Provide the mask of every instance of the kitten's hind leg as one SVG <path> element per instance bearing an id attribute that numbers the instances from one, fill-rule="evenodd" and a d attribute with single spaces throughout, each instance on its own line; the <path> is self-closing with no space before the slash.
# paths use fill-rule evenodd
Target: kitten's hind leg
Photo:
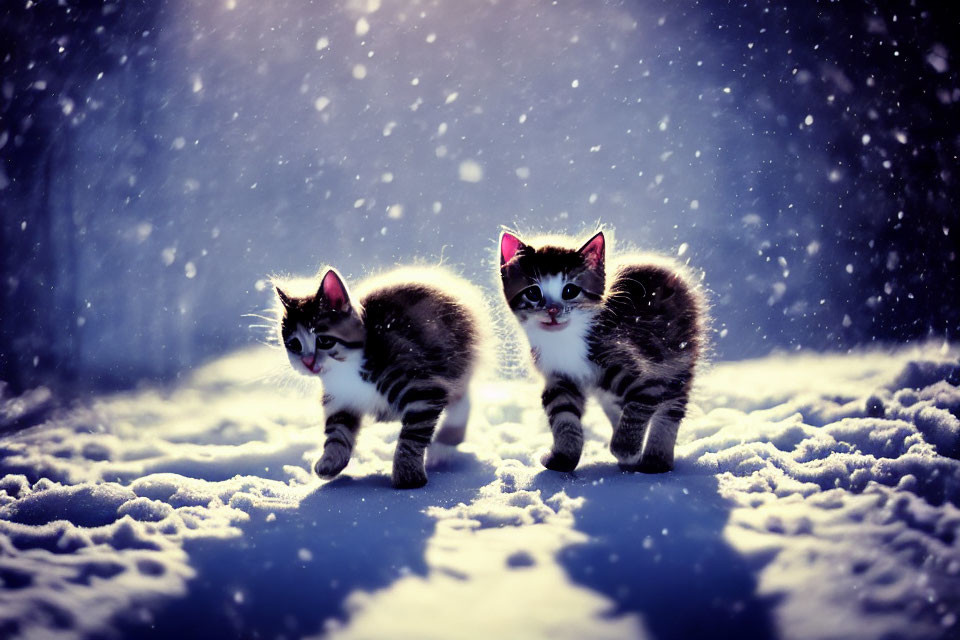
<path id="1" fill-rule="evenodd" d="M 641 458 L 637 470 L 647 473 L 661 473 L 669 471 L 673 468 L 675 445 L 680 423 L 685 416 L 687 397 L 684 395 L 665 402 L 658 408 L 651 421 L 646 437 Z"/>
<path id="2" fill-rule="evenodd" d="M 641 456 L 647 424 L 655 411 L 656 405 L 628 395 L 618 422 L 615 425 L 610 445 L 611 453 L 616 457 L 621 468 L 627 470 L 635 470 Z"/>
<path id="3" fill-rule="evenodd" d="M 431 442 L 438 419 L 446 403 L 446 394 L 441 388 L 411 388 L 402 395 L 399 400 L 403 413 L 401 419 L 402 426 L 394 456 L 392 479 L 393 486 L 398 489 L 417 488 L 426 484 L 427 478 L 424 461 L 425 450 Z"/>
<path id="4" fill-rule="evenodd" d="M 471 405 L 469 396 L 465 392 L 463 395 L 451 397 L 450 401 L 446 408 L 441 426 L 434 439 L 434 443 L 456 446 L 463 442 L 470 411 Z"/>
<path id="5" fill-rule="evenodd" d="M 348 410 L 340 410 L 327 415 L 325 430 L 326 437 L 323 454 L 314 467 L 315 472 L 321 477 L 330 478 L 339 474 L 349 461 L 360 424 L 360 415 Z"/>
<path id="6" fill-rule="evenodd" d="M 548 417 L 554 441 L 552 449 L 541 458 L 541 462 L 547 469 L 567 472 L 575 470 L 581 456 L 583 444 L 583 431 L 581 421 L 585 400 L 583 393 L 577 384 L 571 379 L 560 376 L 548 378 L 547 385 L 542 395 L 542 402 Z"/>

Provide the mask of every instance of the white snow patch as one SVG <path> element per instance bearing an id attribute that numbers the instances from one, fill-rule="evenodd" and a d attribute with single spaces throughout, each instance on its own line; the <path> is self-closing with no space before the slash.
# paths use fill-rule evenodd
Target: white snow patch
<path id="1" fill-rule="evenodd" d="M 398 423 L 368 423 L 360 433 L 354 457 L 340 478 L 323 483 L 310 472 L 323 442 L 322 412 L 316 394 L 304 394 L 279 374 L 288 365 L 274 351 L 260 347 L 218 359 L 176 386 L 94 397 L 0 441 L 0 628 L 25 637 L 142 635 L 148 626 L 156 637 L 211 636 L 630 638 L 674 636 L 813 638 L 943 638 L 956 636 L 960 591 L 960 368 L 955 347 L 938 345 L 848 354 L 775 355 L 759 360 L 717 364 L 702 374 L 678 440 L 676 469 L 660 476 L 620 472 L 606 446 L 612 429 L 597 404 L 587 405 L 583 459 L 573 475 L 544 471 L 535 456 L 551 442 L 536 383 L 522 379 L 479 384 L 465 444 L 445 454 L 424 489 L 399 493 L 388 486 Z"/>

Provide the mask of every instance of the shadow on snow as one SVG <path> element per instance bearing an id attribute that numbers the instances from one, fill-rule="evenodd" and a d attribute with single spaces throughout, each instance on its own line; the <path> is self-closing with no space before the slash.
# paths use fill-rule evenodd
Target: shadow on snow
<path id="1" fill-rule="evenodd" d="M 719 495 L 716 477 L 680 475 L 675 472 L 656 476 L 621 472 L 615 464 L 594 464 L 580 468 L 572 475 L 543 471 L 533 484 L 548 496 L 562 490 L 572 498 L 584 498 L 584 504 L 575 511 L 576 529 L 588 535 L 590 541 L 563 549 L 557 558 L 574 581 L 608 597 L 615 603 L 608 616 L 638 613 L 650 635 L 658 640 L 684 640 L 703 637 L 764 639 L 776 637 L 770 610 L 774 602 L 756 595 L 756 574 L 762 567 L 762 561 L 748 561 L 725 541 L 722 534 L 732 506 Z"/>
<path id="2" fill-rule="evenodd" d="M 237 539 L 188 542 L 184 545 L 197 572 L 185 595 L 154 614 L 154 622 L 146 626 L 127 622 L 122 636 L 141 638 L 219 638 L 294 637 L 321 632 L 329 619 L 346 620 L 345 600 L 351 592 L 380 590 L 407 574 L 426 575 L 425 548 L 437 522 L 424 512 L 431 506 L 446 507 L 472 501 L 478 489 L 492 480 L 492 469 L 471 455 L 462 455 L 441 470 L 431 471 L 429 485 L 416 491 L 393 491 L 388 476 L 342 477 L 320 486 L 302 500 L 297 510 L 276 512 L 276 518 L 267 523 L 266 512 L 254 511 Z"/>

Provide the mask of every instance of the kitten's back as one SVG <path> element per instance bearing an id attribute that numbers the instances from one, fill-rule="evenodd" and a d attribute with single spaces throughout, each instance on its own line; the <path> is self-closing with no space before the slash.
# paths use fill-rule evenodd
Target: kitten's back
<path id="1" fill-rule="evenodd" d="M 361 283 L 357 289 L 367 336 L 366 354 L 374 371 L 397 363 L 383 358 L 387 353 L 411 372 L 424 377 L 438 377 L 451 381 L 463 379 L 475 368 L 489 334 L 485 302 L 477 289 L 467 281 L 439 267 L 406 267 L 381 274 Z"/>
<path id="2" fill-rule="evenodd" d="M 689 270 L 673 260 L 653 254 L 629 254 L 617 257 L 608 274 L 608 289 L 605 297 L 606 303 L 598 318 L 597 334 L 602 344 L 628 344 L 639 350 L 645 359 L 657 363 L 673 360 L 694 364 L 706 347 L 705 330 L 707 319 L 707 306 L 703 295 Z"/>

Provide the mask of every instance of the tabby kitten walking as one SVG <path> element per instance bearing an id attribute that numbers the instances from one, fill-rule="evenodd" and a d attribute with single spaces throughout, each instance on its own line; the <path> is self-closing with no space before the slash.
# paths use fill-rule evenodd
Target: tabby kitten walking
<path id="1" fill-rule="evenodd" d="M 442 412 L 445 418 L 434 442 L 457 446 L 464 438 L 469 411 L 468 385 L 477 359 L 485 324 L 483 301 L 472 285 L 441 270 L 423 268 L 398 270 L 361 284 L 357 303 L 353 302 L 344 281 L 334 269 L 327 270 L 315 294 L 295 298 L 279 287 L 277 291 L 283 312 L 279 330 L 292 367 L 302 375 L 319 377 L 323 382 L 326 420 L 324 453 L 314 467 L 320 477 L 335 477 L 348 464 L 363 415 L 370 414 L 381 420 L 399 419 L 402 424 L 394 457 L 392 479 L 395 488 L 417 488 L 428 482 L 423 458 Z"/>
<path id="2" fill-rule="evenodd" d="M 583 445 L 582 415 L 587 391 L 595 393 L 614 428 L 610 449 L 624 469 L 661 473 L 672 469 L 679 423 L 684 417 L 696 363 L 705 345 L 705 302 L 676 264 L 655 256 L 626 256 L 606 275 L 604 234 L 600 231 L 577 250 L 563 246 L 568 239 L 535 247 L 506 232 L 500 238 L 500 271 L 505 298 L 529 341 L 534 362 L 547 381 L 542 397 L 554 440 L 552 450 L 541 458 L 545 467 L 559 471 L 571 471 L 578 465 Z"/>

